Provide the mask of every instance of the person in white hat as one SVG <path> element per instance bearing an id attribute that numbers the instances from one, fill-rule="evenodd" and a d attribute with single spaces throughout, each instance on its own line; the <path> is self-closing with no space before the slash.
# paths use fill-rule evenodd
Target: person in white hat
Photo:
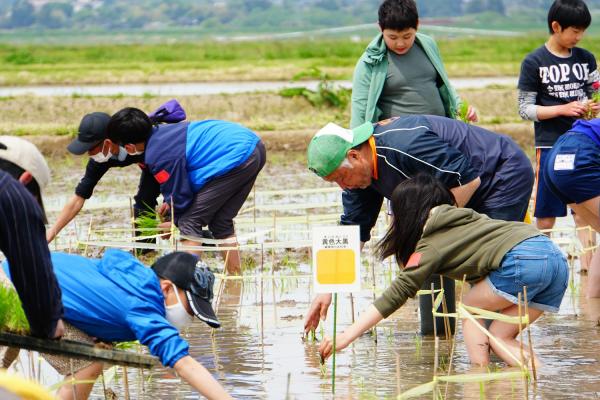
<path id="1" fill-rule="evenodd" d="M 30 333 L 34 336 L 45 338 L 60 338 L 64 331 L 61 292 L 54 274 L 49 251 L 45 237 L 45 215 L 42 198 L 42 191 L 50 181 L 50 171 L 44 157 L 33 144 L 21 138 L 10 136 L 0 136 L 0 222 L 0 249 L 11 266 L 10 272 L 30 327 Z"/>

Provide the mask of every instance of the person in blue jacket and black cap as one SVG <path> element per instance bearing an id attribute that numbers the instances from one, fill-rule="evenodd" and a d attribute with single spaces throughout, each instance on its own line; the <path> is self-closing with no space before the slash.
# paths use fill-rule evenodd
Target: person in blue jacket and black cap
<path id="1" fill-rule="evenodd" d="M 128 252 L 109 248 L 101 259 L 92 259 L 77 255 L 61 253 L 51 253 L 55 274 L 61 289 L 64 308 L 65 339 L 81 341 L 92 344 L 99 340 L 103 342 L 120 342 L 137 340 L 148 348 L 151 354 L 157 356 L 163 365 L 174 368 L 180 376 L 201 394 L 210 399 L 231 399 L 223 388 L 201 364 L 189 355 L 189 344 L 180 336 L 180 332 L 198 318 L 214 328 L 219 328 L 220 324 L 211 304 L 213 296 L 214 275 L 206 265 L 194 255 L 183 252 L 174 252 L 161 257 L 149 269 Z M 47 361 L 68 380 L 74 377 L 76 384 L 66 383 L 60 388 L 57 394 L 60 399 L 87 399 L 92 389 L 93 383 L 102 371 L 102 363 L 85 360 L 70 360 L 60 356 L 44 355 Z M 9 272 L 8 264 L 4 263 L 4 272 Z"/>
<path id="2" fill-rule="evenodd" d="M 146 167 L 158 183 L 166 205 L 172 205 L 175 225 L 179 228 L 183 244 L 196 245 L 202 242 L 202 229 L 207 226 L 214 237 L 225 241 L 227 247 L 236 247 L 237 240 L 233 221 L 247 198 L 259 173 L 266 163 L 266 149 L 260 138 L 248 128 L 232 122 L 217 120 L 205 120 L 158 125 L 142 111 L 128 106 L 114 114 L 108 125 L 108 136 L 111 141 L 122 146 L 144 150 Z M 241 274 L 240 257 L 237 250 L 223 251 L 226 271 L 230 274 Z"/>

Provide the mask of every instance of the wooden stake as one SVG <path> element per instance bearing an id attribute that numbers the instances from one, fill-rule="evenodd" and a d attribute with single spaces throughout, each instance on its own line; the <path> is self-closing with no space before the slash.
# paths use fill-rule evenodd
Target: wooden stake
<path id="1" fill-rule="evenodd" d="M 398 396 L 402 391 L 401 385 L 400 362 L 400 356 L 399 352 L 395 351 L 396 359 L 396 388 Z"/>
<path id="2" fill-rule="evenodd" d="M 375 268 L 375 264 L 374 255 L 372 249 L 371 250 L 371 266 L 373 285 L 373 301 L 377 300 L 376 299 L 376 283 Z M 372 329 L 372 336 L 375 343 L 376 345 L 378 341 L 377 338 L 376 324 Z"/>
<path id="3" fill-rule="evenodd" d="M 93 216 L 91 216 L 88 228 L 87 237 L 87 242 L 91 241 L 90 240 L 91 233 L 92 227 Z M 85 257 L 87 256 L 88 244 L 86 243 L 83 253 L 84 258 Z"/>
<path id="4" fill-rule="evenodd" d="M 290 399 L 290 389 L 291 377 L 291 373 L 288 372 L 287 376 L 286 393 L 285 399 L 288 400 Z"/>
<path id="5" fill-rule="evenodd" d="M 432 308 L 432 314 L 436 311 L 433 306 L 434 306 L 435 302 L 434 285 L 433 281 L 430 286 L 431 290 Z M 437 330 L 436 317 L 432 315 L 433 321 L 433 324 L 434 338 L 437 338 Z"/>
<path id="6" fill-rule="evenodd" d="M 520 356 L 522 373 L 523 373 L 524 397 L 524 399 L 528 400 L 528 386 L 527 373 L 527 369 L 525 361 L 523 345 L 523 340 L 522 317 L 522 312 L 521 303 L 522 295 L 519 291 L 518 298 L 518 302 L 519 330 Z"/>
<path id="7" fill-rule="evenodd" d="M 332 366 L 332 394 L 335 394 L 335 380 L 336 358 L 336 333 L 337 311 L 337 293 L 334 293 L 333 298 L 334 305 L 333 326 L 333 343 Z"/>
<path id="8" fill-rule="evenodd" d="M 445 340 L 449 340 L 451 335 L 451 330 L 449 318 L 447 315 L 444 315 L 443 319 L 444 321 L 445 336 Z M 442 292 L 442 310 L 444 314 L 448 313 L 447 305 L 446 303 L 445 292 Z M 440 280 L 440 289 L 444 287 L 443 283 L 443 279 L 442 275 L 439 276 Z"/>
<path id="9" fill-rule="evenodd" d="M 437 335 L 436 331 L 434 329 L 434 363 L 433 378 L 434 384 L 432 393 L 433 395 L 433 400 L 437 400 L 438 396 L 437 370 L 438 370 L 439 365 L 439 361 L 438 357 L 439 353 L 439 338 Z M 435 323 L 434 326 L 435 328 Z"/>
<path id="10" fill-rule="evenodd" d="M 260 278 L 259 276 L 260 282 L 260 312 L 261 318 L 260 316 L 261 328 L 261 344 L 263 344 L 264 340 L 264 317 L 263 286 L 263 273 L 264 263 L 263 256 L 264 252 L 263 249 L 263 245 L 261 242 L 261 261 Z"/>
<path id="11" fill-rule="evenodd" d="M 457 309 L 457 313 L 455 329 L 454 333 L 451 336 L 451 341 L 452 341 L 451 345 L 450 358 L 448 367 L 447 376 L 451 375 L 453 359 L 455 348 L 455 344 L 456 342 L 455 337 L 458 325 L 458 321 L 459 317 L 458 312 L 458 307 Z M 466 276 L 464 274 L 459 295 L 459 304 L 462 304 L 462 300 L 466 283 Z M 446 400 L 448 393 L 449 382 L 447 381 L 445 385 L 444 398 Z"/>
<path id="12" fill-rule="evenodd" d="M 277 215 L 276 211 L 274 211 L 273 216 L 273 245 L 271 249 L 272 263 L 272 269 L 274 272 L 275 264 L 275 252 L 276 232 L 276 215 Z"/>
<path id="13" fill-rule="evenodd" d="M 256 202 L 256 185 L 254 185 L 253 188 L 253 219 L 254 229 L 256 233 L 256 211 L 257 207 Z"/>
<path id="14" fill-rule="evenodd" d="M 136 234 L 135 233 L 135 216 L 132 199 L 133 198 L 129 197 L 130 215 L 131 224 L 132 232 L 132 240 L 135 241 Z M 133 251 L 133 253 L 136 258 L 138 255 L 137 246 L 136 248 L 134 244 Z"/>
<path id="15" fill-rule="evenodd" d="M 124 366 L 121 368 L 123 369 L 123 373 L 125 396 L 125 400 L 130 400 L 129 385 L 128 379 L 127 368 L 128 367 Z"/>
<path id="16" fill-rule="evenodd" d="M 531 333 L 531 324 L 529 320 L 528 300 L 527 293 L 527 288 L 528 287 L 524 286 L 524 293 L 525 313 L 528 319 L 527 322 L 529 349 L 530 356 L 534 382 L 537 382 L 537 374 L 533 347 Z"/>
<path id="17" fill-rule="evenodd" d="M 355 313 L 354 302 L 353 295 L 354 294 L 350 293 L 351 311 L 351 319 L 353 324 L 355 321 Z"/>

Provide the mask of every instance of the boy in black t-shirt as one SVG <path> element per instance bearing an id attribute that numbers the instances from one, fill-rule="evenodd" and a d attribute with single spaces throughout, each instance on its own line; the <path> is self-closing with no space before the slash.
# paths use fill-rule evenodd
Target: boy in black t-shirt
<path id="1" fill-rule="evenodd" d="M 595 112 L 600 111 L 600 105 L 587 100 L 592 91 L 592 84 L 600 79 L 595 58 L 589 51 L 575 47 L 591 23 L 591 15 L 583 0 L 555 0 L 548 13 L 548 27 L 551 35 L 545 44 L 528 55 L 522 63 L 518 86 L 519 90 L 519 112 L 522 118 L 534 121 L 537 167 L 536 171 L 537 185 L 534 215 L 539 229 L 549 229 L 553 227 L 556 217 L 566 216 L 566 206 L 550 191 L 539 172 L 543 170 L 548 152 L 560 135 L 568 131 L 576 119 L 582 117 L 589 107 Z"/>

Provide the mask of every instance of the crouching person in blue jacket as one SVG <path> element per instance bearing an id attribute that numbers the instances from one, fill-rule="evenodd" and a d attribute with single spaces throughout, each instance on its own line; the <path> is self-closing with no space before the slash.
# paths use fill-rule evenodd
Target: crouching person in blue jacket
<path id="1" fill-rule="evenodd" d="M 207 226 L 216 239 L 228 239 L 226 247 L 237 246 L 233 221 L 249 194 L 259 173 L 266 161 L 265 146 L 257 135 L 245 127 L 235 123 L 217 120 L 208 120 L 156 125 L 142 110 L 128 107 L 114 113 L 108 125 L 108 135 L 111 141 L 144 152 L 144 163 L 159 184 L 165 203 L 173 206 L 174 221 L 184 239 L 181 244 L 196 245 L 202 242 L 202 226 Z M 228 251 L 223 254 L 226 271 L 231 274 L 241 273 L 239 251 Z"/>
<path id="2" fill-rule="evenodd" d="M 210 399 L 231 399 L 225 390 L 202 365 L 189 355 L 189 345 L 178 333 L 193 321 L 194 316 L 216 328 L 221 326 L 211 306 L 213 292 L 214 276 L 210 270 L 192 254 L 181 252 L 173 252 L 157 260 L 150 270 L 128 253 L 110 248 L 101 259 L 91 259 L 77 255 L 53 252 L 52 259 L 55 273 L 61 290 L 66 324 L 64 338 L 92 343 L 95 339 L 108 342 L 138 341 L 149 348 L 150 353 L 158 357 L 163 365 L 174 368 L 180 376 L 200 393 Z M 68 379 L 73 378 L 77 381 L 95 380 L 102 372 L 103 363 L 80 360 L 70 360 L 60 356 L 44 355 L 50 364 Z M 87 399 L 94 383 L 77 383 L 74 387 L 69 384 L 63 385 L 57 394 L 60 399 Z M 4 263 L 4 270 L 8 275 L 8 264 Z"/>

